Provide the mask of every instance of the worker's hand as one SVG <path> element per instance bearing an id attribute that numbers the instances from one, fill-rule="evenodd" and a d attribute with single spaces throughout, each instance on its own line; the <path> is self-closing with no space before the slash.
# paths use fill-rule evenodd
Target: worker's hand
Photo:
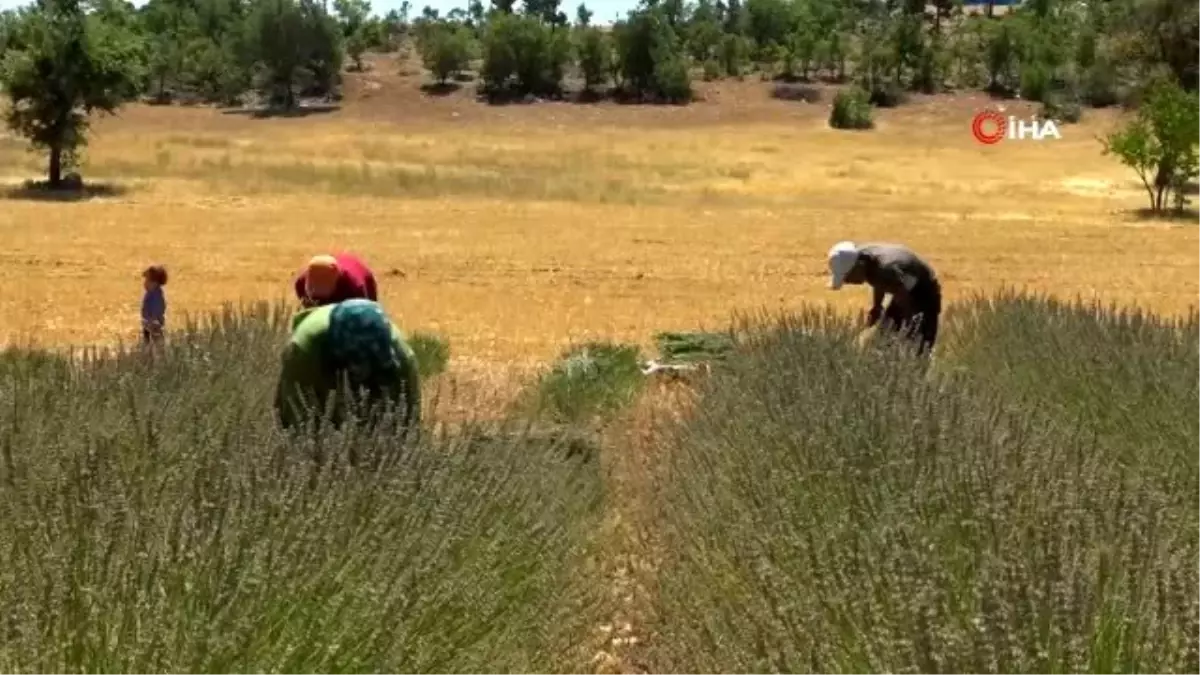
<path id="1" fill-rule="evenodd" d="M 864 350 L 871 346 L 878 334 L 878 329 L 873 327 L 869 327 L 860 332 L 854 341 L 856 347 L 860 350 Z"/>
<path id="2" fill-rule="evenodd" d="M 868 328 L 874 326 L 880 319 L 883 311 L 883 307 L 873 307 L 867 311 L 865 324 Z"/>

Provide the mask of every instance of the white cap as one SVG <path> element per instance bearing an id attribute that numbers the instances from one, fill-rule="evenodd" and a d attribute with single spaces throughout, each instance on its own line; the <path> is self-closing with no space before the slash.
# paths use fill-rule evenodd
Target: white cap
<path id="1" fill-rule="evenodd" d="M 829 287 L 835 290 L 840 289 L 846 276 L 853 268 L 857 262 L 859 254 L 858 246 L 853 241 L 843 241 L 834 245 L 828 252 L 828 262 L 831 274 Z"/>

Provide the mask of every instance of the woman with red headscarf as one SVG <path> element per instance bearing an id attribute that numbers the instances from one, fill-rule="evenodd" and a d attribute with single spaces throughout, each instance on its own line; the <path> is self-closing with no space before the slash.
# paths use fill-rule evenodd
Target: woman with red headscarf
<path id="1" fill-rule="evenodd" d="M 311 259 L 306 267 L 297 277 L 294 283 L 295 293 L 305 307 L 312 307 L 336 303 L 346 300 L 356 298 L 378 301 L 376 281 L 372 272 L 360 258 L 348 253 L 339 253 L 332 255 L 319 255 Z"/>

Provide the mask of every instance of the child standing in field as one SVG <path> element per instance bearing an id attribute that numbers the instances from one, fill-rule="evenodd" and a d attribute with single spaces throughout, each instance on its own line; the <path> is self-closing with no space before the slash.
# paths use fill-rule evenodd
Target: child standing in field
<path id="1" fill-rule="evenodd" d="M 144 269 L 143 276 L 145 293 L 143 298 L 141 311 L 142 325 L 142 341 L 144 345 L 156 344 L 162 342 L 165 326 L 165 316 L 167 305 L 163 288 L 167 284 L 168 277 L 166 269 L 160 265 L 155 265 Z"/>

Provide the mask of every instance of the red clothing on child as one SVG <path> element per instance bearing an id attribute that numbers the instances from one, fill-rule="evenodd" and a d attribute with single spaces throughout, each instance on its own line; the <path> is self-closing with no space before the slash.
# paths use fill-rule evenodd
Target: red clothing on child
<path id="1" fill-rule="evenodd" d="M 348 253 L 333 254 L 338 266 L 338 280 L 332 297 L 319 299 L 319 304 L 335 304 L 351 298 L 365 298 L 372 301 L 378 302 L 376 282 L 372 272 L 360 258 Z M 297 277 L 294 286 L 297 297 L 303 301 L 307 296 L 305 287 L 307 270 L 303 270 Z"/>

